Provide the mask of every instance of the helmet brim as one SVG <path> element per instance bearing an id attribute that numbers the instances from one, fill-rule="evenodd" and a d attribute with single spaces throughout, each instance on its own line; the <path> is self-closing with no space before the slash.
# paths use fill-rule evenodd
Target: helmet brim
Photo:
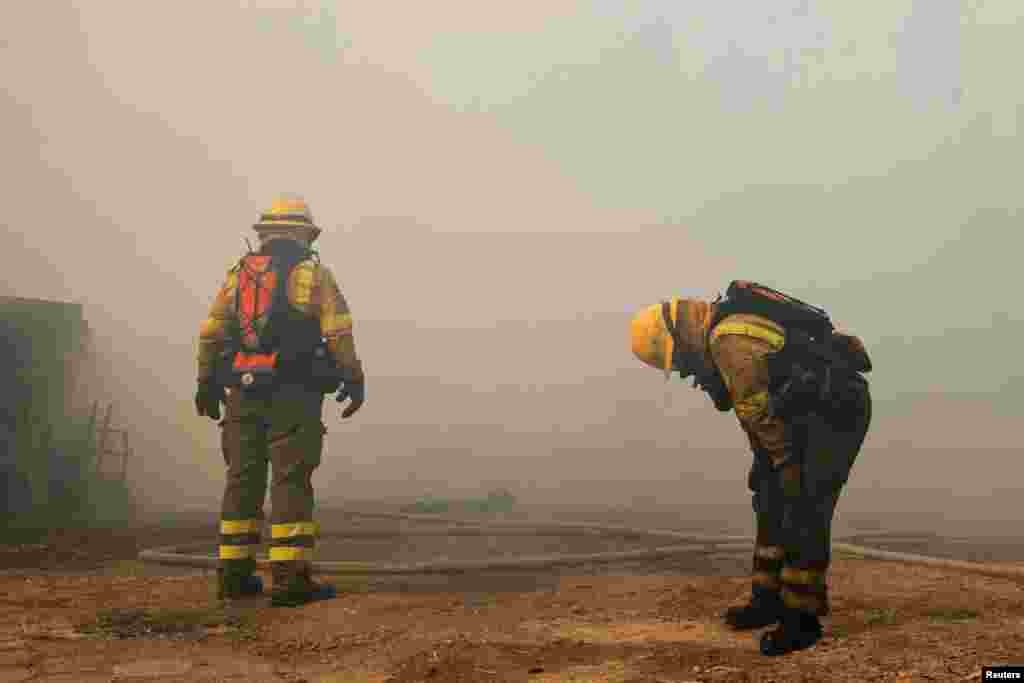
<path id="1" fill-rule="evenodd" d="M 253 230 L 259 233 L 280 231 L 282 229 L 287 229 L 291 228 L 309 230 L 317 237 L 322 233 L 321 228 L 312 223 L 295 220 L 282 220 L 280 221 L 261 221 L 253 225 Z"/>

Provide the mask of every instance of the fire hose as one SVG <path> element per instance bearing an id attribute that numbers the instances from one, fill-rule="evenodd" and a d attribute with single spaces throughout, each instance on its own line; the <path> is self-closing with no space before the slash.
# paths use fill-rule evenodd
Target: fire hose
<path id="1" fill-rule="evenodd" d="M 616 535 L 622 537 L 657 539 L 665 543 L 652 548 L 583 554 L 556 554 L 475 560 L 440 560 L 411 563 L 394 563 L 343 561 L 318 561 L 313 563 L 314 571 L 326 575 L 408 575 L 458 573 L 499 570 L 529 570 L 661 559 L 683 555 L 718 555 L 752 551 L 754 543 L 746 536 L 693 534 L 671 530 L 645 529 L 622 526 L 561 522 L 528 523 L 520 522 L 492 522 L 481 524 L 462 519 L 447 518 L 431 515 L 372 513 L 348 513 L 354 517 L 385 518 L 408 522 L 444 523 L 450 525 L 444 528 L 403 529 L 397 532 L 354 530 L 324 536 L 341 538 L 378 537 L 385 535 L 428 536 Z M 832 545 L 834 552 L 858 558 L 891 561 L 1024 581 L 1024 566 L 966 561 L 879 549 L 837 540 Z M 208 542 L 145 550 L 139 555 L 141 561 L 156 564 L 208 569 L 217 568 L 219 560 L 214 556 L 197 551 L 210 547 Z M 878 533 L 856 537 L 893 541 L 893 534 Z M 264 558 L 257 558 L 257 565 L 265 569 L 270 563 Z"/>

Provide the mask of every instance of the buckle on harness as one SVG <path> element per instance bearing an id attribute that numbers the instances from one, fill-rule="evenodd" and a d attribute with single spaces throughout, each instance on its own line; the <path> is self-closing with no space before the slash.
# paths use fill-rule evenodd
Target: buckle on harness
<path id="1" fill-rule="evenodd" d="M 275 383 L 277 379 L 278 361 L 278 352 L 269 353 L 238 351 L 233 358 L 232 371 L 237 383 L 244 389 L 255 389 L 259 387 L 266 387 Z"/>

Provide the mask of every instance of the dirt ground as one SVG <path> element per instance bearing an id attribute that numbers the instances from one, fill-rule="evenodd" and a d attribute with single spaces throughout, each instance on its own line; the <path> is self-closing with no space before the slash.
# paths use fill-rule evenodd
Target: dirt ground
<path id="1" fill-rule="evenodd" d="M 291 610 L 271 610 L 258 598 L 221 609 L 213 599 L 213 577 L 209 572 L 147 566 L 134 559 L 140 548 L 195 542 L 216 529 L 200 518 L 121 532 L 64 533 L 34 547 L 0 549 L 0 681 L 284 681 L 383 683 L 497 681 L 621 683 L 707 681 L 934 681 L 979 680 L 983 664 L 1024 662 L 1024 583 L 899 564 L 839 558 L 832 570 L 833 615 L 826 621 L 827 636 L 815 650 L 767 660 L 756 652 L 756 634 L 733 634 L 720 626 L 719 612 L 745 597 L 747 558 L 733 555 L 580 567 L 554 572 L 513 572 L 371 580 L 355 577 L 335 577 L 342 594 L 335 600 Z M 892 539 L 889 548 L 1024 564 L 1024 542 L 931 538 Z M 339 513 L 322 517 L 326 532 L 351 529 L 353 520 Z M 522 551 L 551 550 L 549 541 L 522 539 Z M 353 559 L 376 559 L 356 555 L 377 546 L 349 545 Z M 590 552 L 579 540 L 567 552 Z M 470 552 L 491 553 L 490 545 Z"/>

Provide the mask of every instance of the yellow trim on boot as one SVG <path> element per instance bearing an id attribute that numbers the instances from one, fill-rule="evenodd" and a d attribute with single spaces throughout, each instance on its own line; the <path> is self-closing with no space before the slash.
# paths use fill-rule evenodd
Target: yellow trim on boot
<path id="1" fill-rule="evenodd" d="M 307 561 L 312 561 L 314 554 L 314 549 L 305 547 L 274 546 L 269 549 L 269 561 L 274 562 Z"/>
<path id="2" fill-rule="evenodd" d="M 233 560 L 248 559 L 254 557 L 255 553 L 255 546 L 249 545 L 219 545 L 219 559 L 224 560 Z"/>
<path id="3" fill-rule="evenodd" d="M 260 533 L 262 525 L 262 520 L 256 519 L 250 519 L 246 520 L 222 520 L 220 523 L 220 533 L 224 535 L 236 535 Z"/>
<path id="4" fill-rule="evenodd" d="M 272 539 L 277 540 L 302 536 L 314 536 L 318 535 L 318 523 L 309 521 L 311 522 L 300 522 L 277 524 L 271 525 L 271 533 Z"/>

